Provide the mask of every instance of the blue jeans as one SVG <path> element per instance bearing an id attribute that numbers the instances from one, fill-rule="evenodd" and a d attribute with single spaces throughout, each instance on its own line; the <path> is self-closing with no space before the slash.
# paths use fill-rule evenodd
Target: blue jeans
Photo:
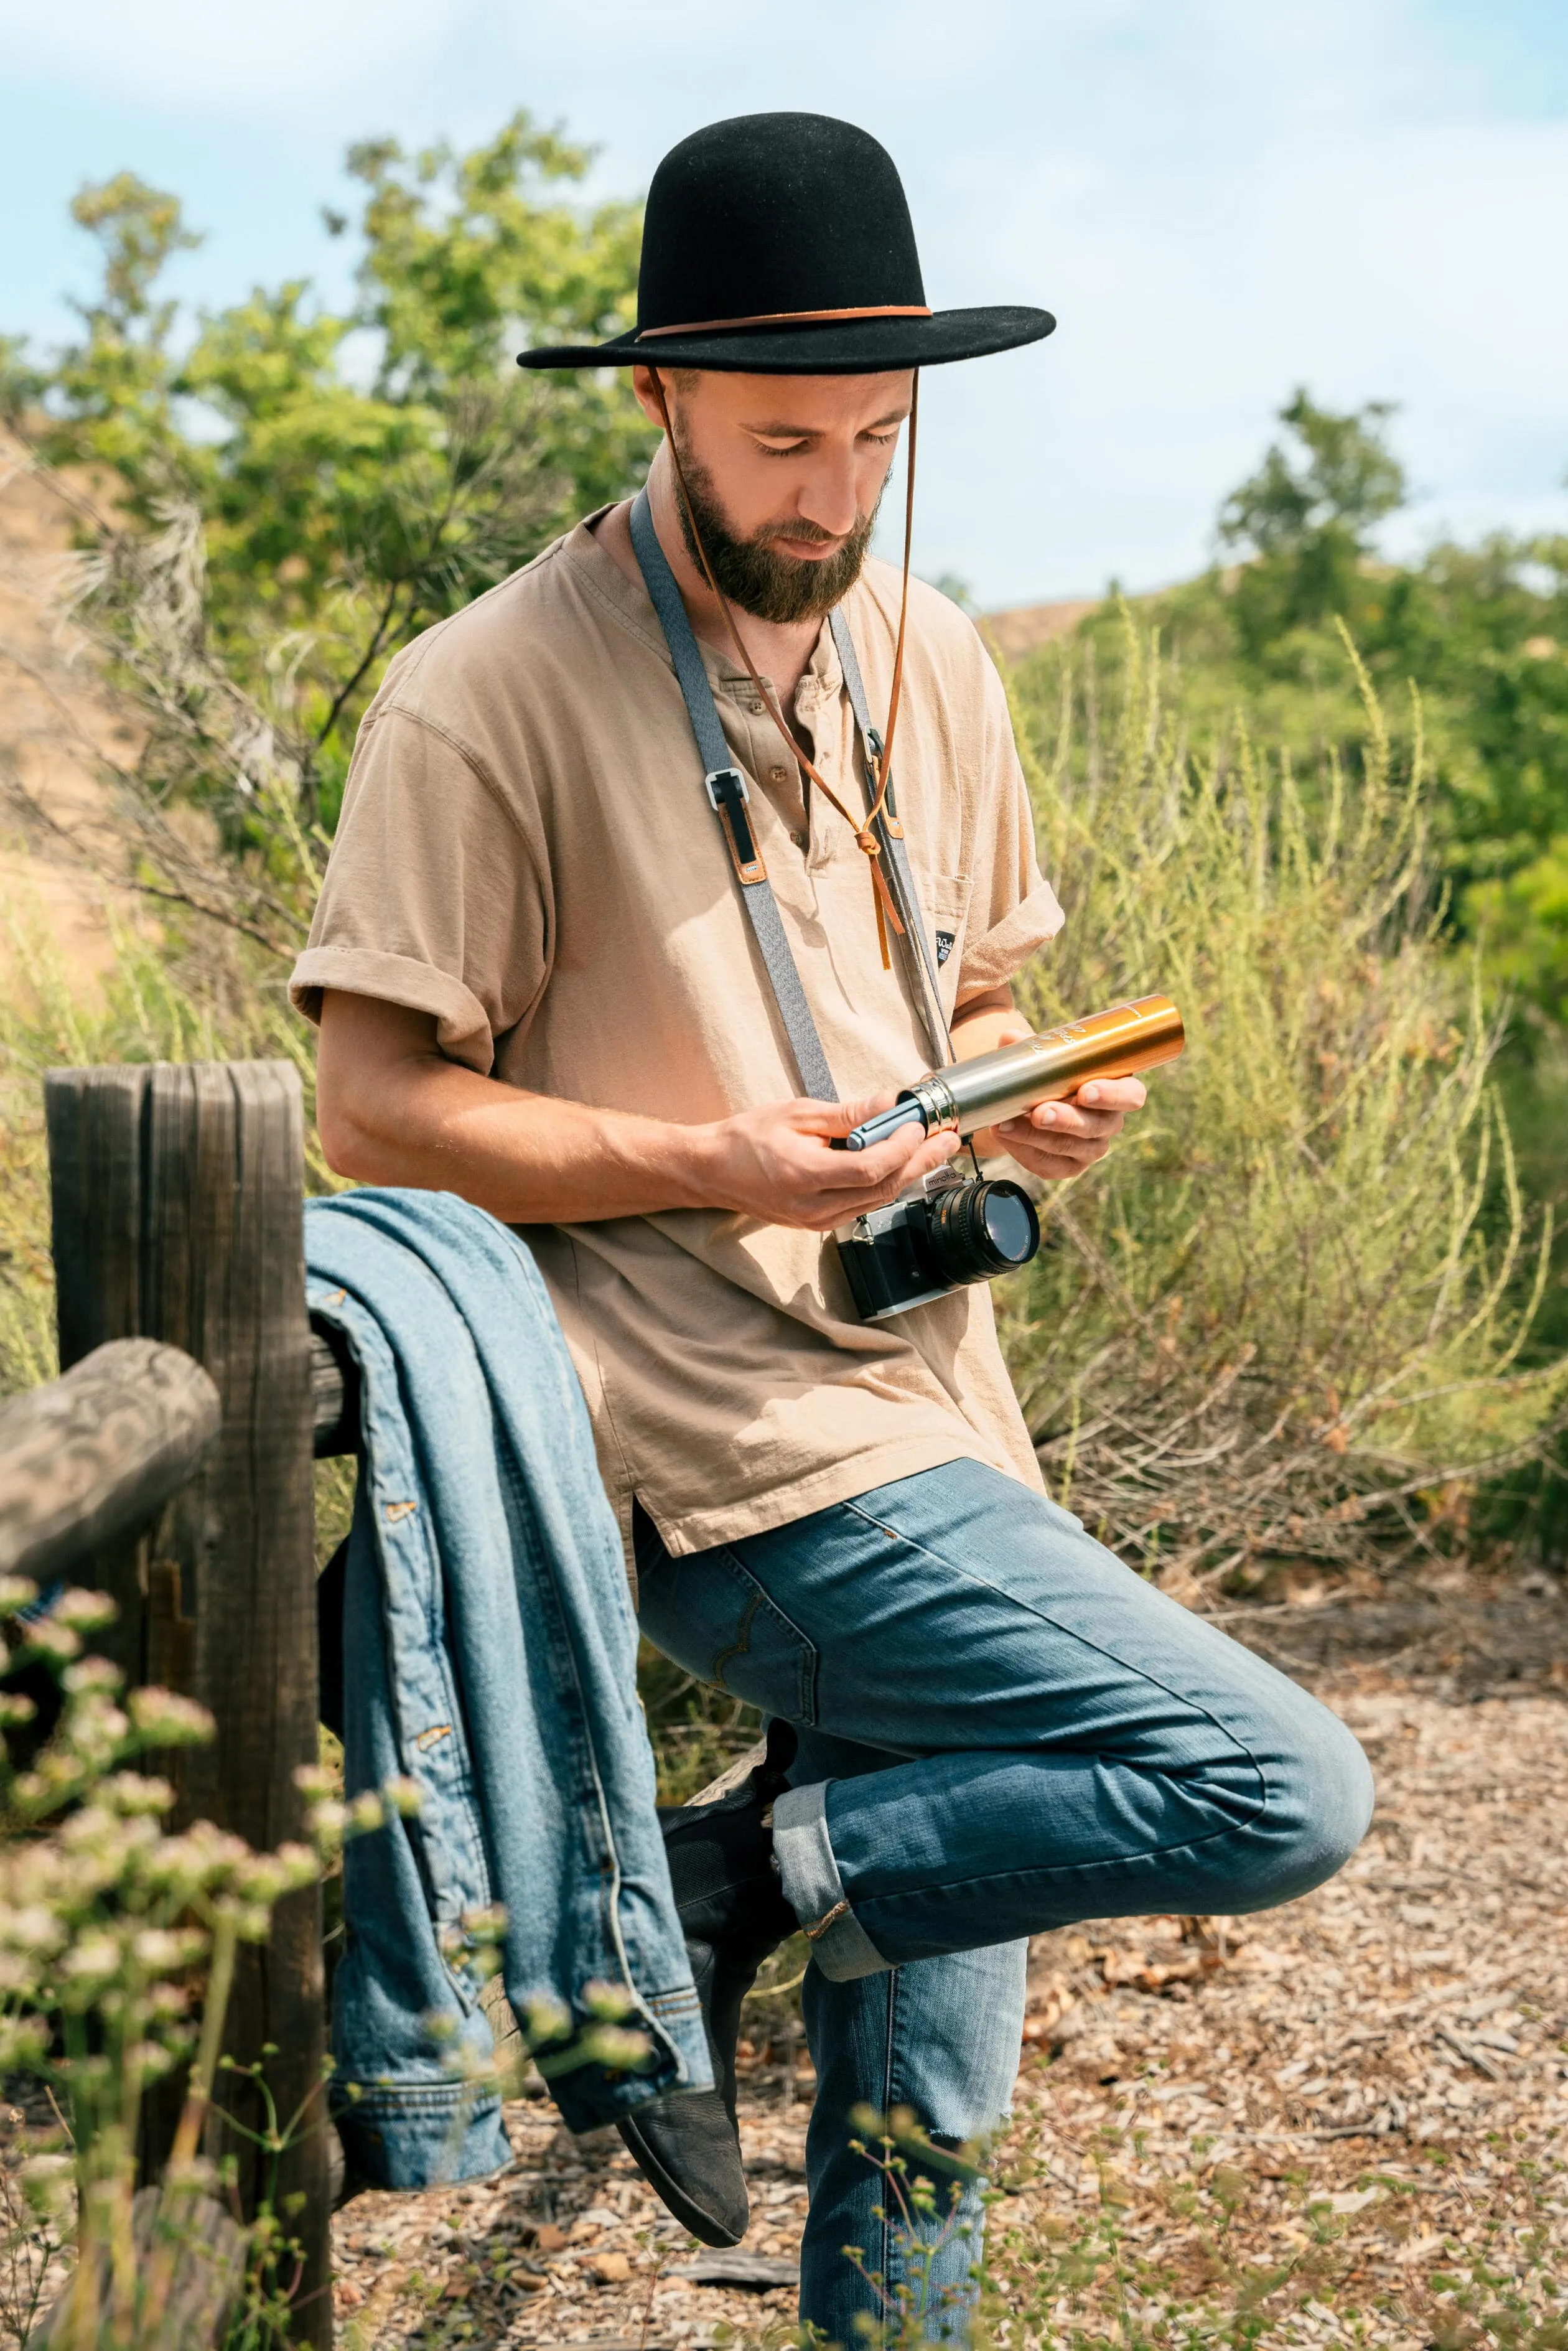
<path id="1" fill-rule="evenodd" d="M 870 2166 L 847 2151 L 852 2105 L 909 2105 L 938 2143 L 982 2135 L 1004 2112 L 1019 2057 L 1026 1937 L 1094 1916 L 1260 1910 L 1302 1895 L 1339 1869 L 1366 1831 L 1374 1793 L 1363 1750 L 1337 1718 L 1262 1661 L 1136 1577 L 1058 1506 L 980 1463 L 960 1461 L 904 1479 L 761 1535 L 673 1559 L 644 1522 L 639 1551 L 643 1631 L 681 1666 L 801 1729 L 791 1789 L 775 1804 L 775 1844 L 786 1892 L 815 1945 L 804 2012 L 820 2085 L 807 2147 L 811 2204 L 802 2256 L 802 2314 L 841 2344 L 855 2341 L 854 2314 L 876 2304 L 841 2251 L 852 2242 L 895 2284 L 906 2260 L 895 2231 L 872 2215 L 883 2197 Z M 940 2269 L 956 2292 L 978 2252 L 979 2205 L 972 2195 L 963 2210 L 975 2233 L 952 2242 Z"/>

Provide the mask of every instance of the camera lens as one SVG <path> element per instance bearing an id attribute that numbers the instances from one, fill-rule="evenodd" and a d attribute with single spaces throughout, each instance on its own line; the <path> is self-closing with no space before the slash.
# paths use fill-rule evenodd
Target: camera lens
<path id="1" fill-rule="evenodd" d="M 979 1180 L 943 1192 L 930 1205 L 926 1234 L 930 1253 L 943 1280 L 956 1284 L 984 1280 L 1029 1263 L 1040 1246 L 1039 1226 L 1031 1201 L 1020 1186 L 1008 1180 Z"/>

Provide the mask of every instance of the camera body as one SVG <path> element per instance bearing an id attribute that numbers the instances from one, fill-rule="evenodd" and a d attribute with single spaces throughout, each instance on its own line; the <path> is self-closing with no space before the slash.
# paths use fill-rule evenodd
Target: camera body
<path id="1" fill-rule="evenodd" d="M 1009 1180 L 962 1176 L 943 1165 L 888 1205 L 866 1212 L 836 1236 L 838 1251 L 861 1319 L 867 1321 L 888 1319 L 972 1283 L 988 1280 L 1028 1264 L 1040 1248 L 1040 1229 L 1033 1205 L 1021 1186 Z"/>

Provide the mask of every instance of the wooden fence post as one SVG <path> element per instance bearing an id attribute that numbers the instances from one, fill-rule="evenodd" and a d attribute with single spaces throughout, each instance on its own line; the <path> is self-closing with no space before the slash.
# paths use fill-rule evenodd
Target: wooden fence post
<path id="1" fill-rule="evenodd" d="M 171 1758 L 181 1823 L 203 1816 L 265 1848 L 304 1834 L 305 1813 L 292 1773 L 317 1758 L 318 1672 L 314 1582 L 311 1350 L 304 1293 L 302 1106 L 297 1071 L 284 1062 L 55 1071 L 46 1081 L 62 1369 L 107 1340 L 142 1335 L 179 1345 L 208 1371 L 222 1398 L 222 1430 L 204 1466 L 169 1506 L 153 1545 L 110 1547 L 91 1579 L 110 1589 L 121 1610 L 111 1649 L 132 1677 L 162 1682 L 202 1701 L 216 1717 L 215 1742 Z M 235 2158 L 246 2211 L 268 2196 L 307 2252 L 294 2333 L 301 2344 L 330 2346 L 331 2320 L 319 1896 L 313 1888 L 279 1903 L 269 1945 L 242 1951 L 225 2047 L 239 2066 L 261 2063 L 281 2124 L 298 2117 L 295 2142 L 277 2162 L 216 2121 L 211 2152 Z M 260 2093 L 231 2073 L 219 2077 L 219 2101 L 250 2129 L 266 2126 Z M 142 2160 L 151 2173 L 166 2154 L 173 2101 L 154 2102 Z"/>

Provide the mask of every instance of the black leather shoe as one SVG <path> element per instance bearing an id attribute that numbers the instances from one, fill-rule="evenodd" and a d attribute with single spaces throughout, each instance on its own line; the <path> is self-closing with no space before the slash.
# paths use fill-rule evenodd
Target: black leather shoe
<path id="1" fill-rule="evenodd" d="M 641 2170 L 672 2214 L 704 2244 L 730 2247 L 742 2239 L 750 2217 L 736 2118 L 736 2061 L 742 2002 L 766 1957 L 798 1928 L 798 1919 L 783 1896 L 774 1864 L 769 1814 L 795 1749 L 795 1733 L 786 1723 L 769 1727 L 767 1756 L 737 1791 L 712 1803 L 661 1813 L 674 1891 L 704 2018 L 716 2088 L 681 2093 L 640 2106 L 618 2123 L 619 2133 Z"/>

